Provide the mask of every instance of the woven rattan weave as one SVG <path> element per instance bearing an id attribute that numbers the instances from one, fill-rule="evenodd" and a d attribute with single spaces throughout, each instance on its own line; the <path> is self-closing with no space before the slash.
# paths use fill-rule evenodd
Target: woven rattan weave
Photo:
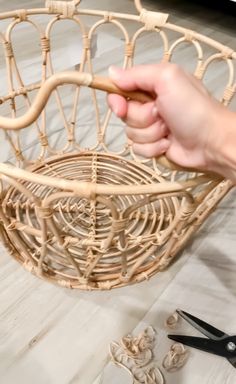
<path id="1" fill-rule="evenodd" d="M 231 187 L 231 183 L 212 174 L 203 174 L 193 170 L 183 170 L 163 159 L 143 159 L 136 156 L 126 139 L 121 122 L 113 116 L 106 103 L 106 92 L 119 92 L 104 76 L 111 61 L 106 58 L 107 49 L 97 57 L 93 46 L 97 44 L 98 53 L 105 26 L 108 34 L 119 42 L 120 64 L 126 67 L 135 64 L 141 45 L 144 59 L 151 52 L 156 61 L 171 61 L 187 54 L 195 76 L 211 84 L 217 81 L 216 94 L 225 105 L 229 105 L 234 98 L 235 86 L 234 62 L 236 55 L 232 50 L 209 38 L 170 23 L 168 14 L 152 12 L 144 9 L 140 1 L 135 0 L 136 13 L 132 14 L 98 10 L 83 9 L 83 1 L 49 1 L 43 9 L 18 10 L 0 14 L 0 34 L 2 49 L 1 65 L 5 74 L 6 85 L 0 98 L 1 156 L 0 170 L 1 188 L 1 201 L 0 214 L 2 239 L 12 255 L 28 270 L 40 277 L 66 287 L 85 289 L 109 289 L 141 281 L 166 268 L 189 238 L 193 234 Z M 56 71 L 56 58 L 53 54 L 54 39 L 53 30 L 66 23 L 73 23 L 81 48 L 80 61 L 67 72 Z M 24 77 L 25 62 L 21 60 L 21 52 L 17 52 L 17 39 L 23 31 L 22 24 L 30 29 L 27 38 L 35 39 L 40 64 L 38 73 L 33 63 L 28 71 L 28 81 Z M 215 63 L 222 65 L 222 79 L 211 78 Z M 154 38 L 156 43 L 148 47 L 138 43 L 146 36 Z M 125 95 L 144 102 L 149 96 L 137 93 Z M 60 40 L 66 47 L 70 46 L 65 33 Z M 191 50 L 191 61 L 187 49 Z"/>

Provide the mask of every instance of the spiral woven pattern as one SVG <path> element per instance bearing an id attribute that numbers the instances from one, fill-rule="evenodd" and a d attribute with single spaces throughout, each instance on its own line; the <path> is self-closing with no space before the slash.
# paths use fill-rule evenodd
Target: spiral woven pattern
<path id="1" fill-rule="evenodd" d="M 134 1 L 136 14 L 123 14 L 110 11 L 83 9 L 83 1 L 55 1 L 47 0 L 45 8 L 29 10 L 18 10 L 0 14 L 0 42 L 3 67 L 0 101 L 1 152 L 0 173 L 1 186 L 0 229 L 2 240 L 11 254 L 29 271 L 37 276 L 65 287 L 84 289 L 110 289 L 141 281 L 168 267 L 171 262 L 232 186 L 230 182 L 210 173 L 204 175 L 196 170 L 186 170 L 171 164 L 165 157 L 158 159 L 142 159 L 135 155 L 126 139 L 122 124 L 110 111 L 106 102 L 106 92 L 121 93 L 104 75 L 112 61 L 112 57 L 106 58 L 108 50 L 103 46 L 99 58 L 95 52 L 100 46 L 105 28 L 118 39 L 121 65 L 128 67 L 137 63 L 141 47 L 151 45 L 142 54 L 143 62 L 149 62 L 149 56 L 156 57 L 156 61 L 181 61 L 211 90 L 214 80 L 212 76 L 214 65 L 222 65 L 222 74 L 214 96 L 224 104 L 233 108 L 235 100 L 235 52 L 229 48 L 196 32 L 171 24 L 169 15 L 144 9 L 140 0 Z M 80 53 L 76 65 L 66 71 L 58 69 L 54 50 L 58 28 L 65 23 L 70 25 Z M 31 60 L 34 64 L 34 71 L 26 71 L 27 65 L 17 47 L 17 38 L 27 42 L 26 36 L 21 37 L 21 22 L 28 28 L 27 38 L 35 42 Z M 150 99 L 150 95 L 133 92 L 123 95 L 143 102 Z M 59 37 L 64 50 L 70 46 L 66 33 Z M 192 61 L 185 63 L 184 56 L 189 49 L 192 53 Z M 44 23 L 38 21 L 38 15 L 46 17 Z"/>

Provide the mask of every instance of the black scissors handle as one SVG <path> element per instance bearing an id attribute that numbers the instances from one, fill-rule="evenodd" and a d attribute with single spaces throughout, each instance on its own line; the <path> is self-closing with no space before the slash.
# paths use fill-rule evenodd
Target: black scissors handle
<path id="1" fill-rule="evenodd" d="M 229 359 L 236 359 L 236 336 L 229 336 L 219 340 L 213 340 L 205 338 L 188 336 L 182 335 L 168 335 L 168 338 L 175 341 L 191 347 L 213 354 Z"/>
<path id="2" fill-rule="evenodd" d="M 230 336 L 227 334 L 209 324 L 198 318 L 186 312 L 177 309 L 177 313 L 185 320 L 201 333 L 209 338 L 203 338 L 181 335 L 168 335 L 169 338 L 175 341 L 194 348 L 210 353 L 226 358 L 236 369 L 236 336 Z"/>

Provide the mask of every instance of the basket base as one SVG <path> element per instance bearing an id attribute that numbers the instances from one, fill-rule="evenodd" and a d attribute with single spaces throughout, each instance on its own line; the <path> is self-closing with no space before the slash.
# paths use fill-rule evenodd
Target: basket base
<path id="1" fill-rule="evenodd" d="M 136 189 L 134 185 L 160 183 L 162 179 L 149 167 L 117 156 L 101 153 L 87 152 L 54 157 L 32 168 L 32 172 L 53 177 L 80 181 L 114 185 L 114 194 L 90 200 L 61 191 L 54 188 L 30 182 L 21 182 L 21 189 L 14 186 L 9 188 L 5 195 L 3 203 L 4 214 L 7 218 L 9 225 L 4 228 L 5 235 L 11 245 L 14 257 L 35 274 L 41 277 L 72 288 L 89 289 L 108 289 L 121 286 L 146 279 L 161 269 L 162 259 L 168 251 L 167 240 L 161 241 L 160 234 L 166 232 L 178 213 L 180 202 L 178 197 L 169 195 L 161 198 L 150 200 L 146 196 L 131 194 L 123 196 L 115 194 L 116 185 L 131 185 Z M 42 203 L 46 198 L 53 196 L 49 214 L 39 215 L 38 202 Z M 24 193 L 24 189 L 35 197 L 31 199 Z"/>

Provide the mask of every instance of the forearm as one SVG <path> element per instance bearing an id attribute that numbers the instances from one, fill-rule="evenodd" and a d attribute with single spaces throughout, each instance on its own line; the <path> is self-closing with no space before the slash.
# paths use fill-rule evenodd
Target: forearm
<path id="1" fill-rule="evenodd" d="M 215 136 L 210 139 L 211 141 L 208 146 L 208 151 L 207 155 L 208 159 L 208 169 L 216 172 L 231 180 L 236 184 L 236 114 L 230 111 L 225 109 L 224 113 L 221 113 L 220 117 L 216 123 L 217 127 L 215 131 Z"/>

